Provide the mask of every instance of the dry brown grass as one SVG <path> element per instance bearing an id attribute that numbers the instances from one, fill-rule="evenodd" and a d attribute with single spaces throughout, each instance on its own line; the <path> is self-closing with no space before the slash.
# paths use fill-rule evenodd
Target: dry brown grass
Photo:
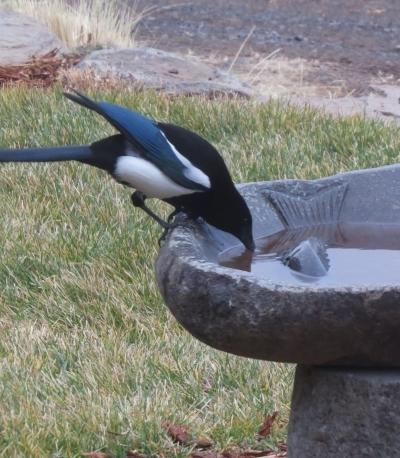
<path id="1" fill-rule="evenodd" d="M 142 18 L 150 10 L 138 11 L 134 4 L 128 7 L 123 1 L 113 0 L 76 0 L 72 2 L 65 0 L 2 0 L 2 3 L 17 11 L 36 18 L 45 24 L 71 49 L 82 47 L 130 47 L 135 45 L 134 36 L 135 28 Z"/>

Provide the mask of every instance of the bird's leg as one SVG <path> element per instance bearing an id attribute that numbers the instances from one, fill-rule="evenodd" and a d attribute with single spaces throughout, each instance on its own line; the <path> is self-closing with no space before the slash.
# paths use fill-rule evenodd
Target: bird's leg
<path id="1" fill-rule="evenodd" d="M 163 220 L 157 215 L 149 208 L 146 206 L 145 201 L 146 197 L 143 193 L 139 191 L 135 191 L 131 196 L 131 200 L 133 205 L 141 209 L 157 222 L 160 226 L 164 228 L 163 238 L 165 236 L 167 232 L 171 227 L 171 225 Z"/>

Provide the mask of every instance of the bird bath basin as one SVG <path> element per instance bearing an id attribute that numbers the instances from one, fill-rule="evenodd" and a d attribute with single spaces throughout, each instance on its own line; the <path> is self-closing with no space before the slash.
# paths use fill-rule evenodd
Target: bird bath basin
<path id="1" fill-rule="evenodd" d="M 256 253 L 255 258 L 241 250 L 234 238 L 203 223 L 186 221 L 171 233 L 162 247 L 156 265 L 157 280 L 166 303 L 178 321 L 193 335 L 214 348 L 250 358 L 297 363 L 289 432 L 289 454 L 291 458 L 344 456 L 359 457 L 395 457 L 400 449 L 400 294 L 400 165 L 348 173 L 313 181 L 292 180 L 244 184 L 239 187 L 253 214 L 254 233 L 259 250 L 268 254 Z"/>

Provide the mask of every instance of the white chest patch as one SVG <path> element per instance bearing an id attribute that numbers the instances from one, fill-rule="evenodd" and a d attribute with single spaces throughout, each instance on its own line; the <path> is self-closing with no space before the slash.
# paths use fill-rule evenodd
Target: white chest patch
<path id="1" fill-rule="evenodd" d="M 194 193 L 194 190 L 182 187 L 174 182 L 164 174 L 155 166 L 146 160 L 136 156 L 122 156 L 118 158 L 115 170 L 115 175 L 118 180 L 125 182 L 137 190 L 142 192 L 148 197 L 153 197 L 163 199 Z"/>

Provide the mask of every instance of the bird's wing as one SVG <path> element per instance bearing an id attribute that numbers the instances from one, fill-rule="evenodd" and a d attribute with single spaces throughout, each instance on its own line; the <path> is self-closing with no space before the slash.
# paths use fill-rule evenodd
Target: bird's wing
<path id="1" fill-rule="evenodd" d="M 204 191 L 209 189 L 203 185 L 189 178 L 186 174 L 188 170 L 175 153 L 172 146 L 153 120 L 145 117 L 136 112 L 120 106 L 106 102 L 96 102 L 75 90 L 74 93 L 65 93 L 66 97 L 82 106 L 90 109 L 96 112 L 102 116 L 127 138 L 134 146 L 138 147 L 145 159 L 149 161 L 159 168 L 163 173 L 176 183 L 186 188 L 198 191 Z"/>

